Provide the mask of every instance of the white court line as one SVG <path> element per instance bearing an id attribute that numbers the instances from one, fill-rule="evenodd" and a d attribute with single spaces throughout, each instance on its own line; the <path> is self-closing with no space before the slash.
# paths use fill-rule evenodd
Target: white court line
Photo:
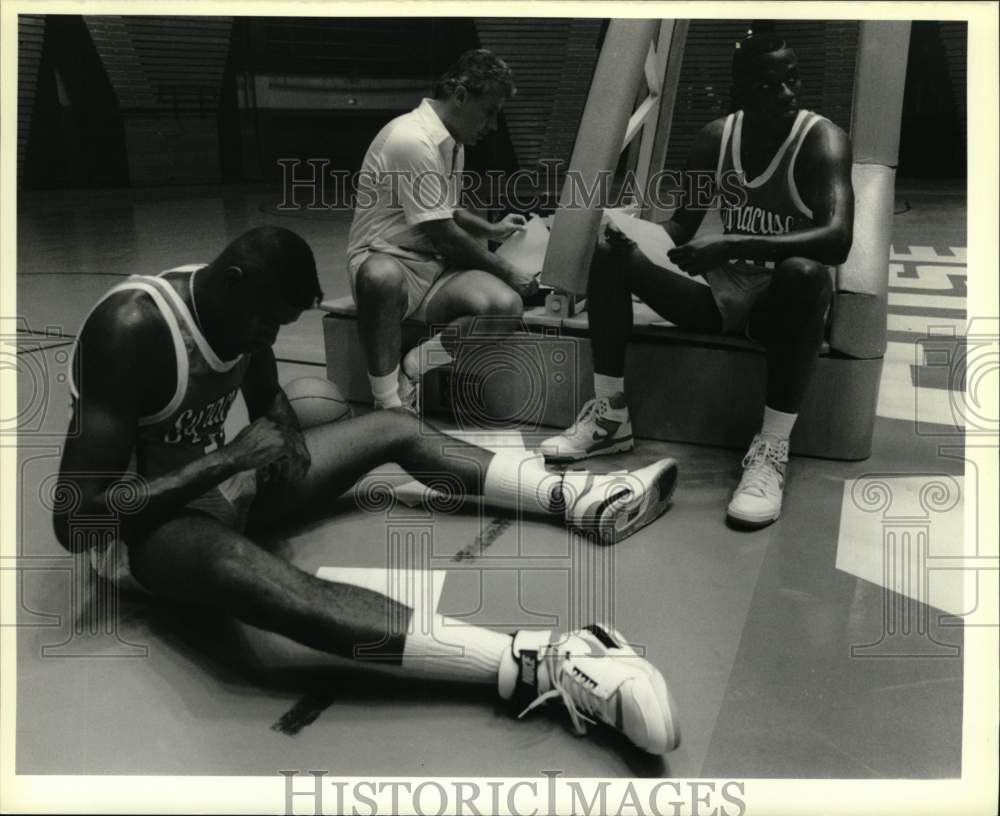
<path id="1" fill-rule="evenodd" d="M 903 277 L 904 267 L 900 264 L 890 264 L 889 271 L 889 285 L 894 286 L 932 290 L 949 290 L 953 287 L 949 276 L 960 275 L 967 278 L 966 268 L 962 266 L 945 266 L 925 264 L 917 265 L 918 278 Z"/>
<path id="2" fill-rule="evenodd" d="M 954 257 L 937 253 L 932 247 L 922 246 L 909 246 L 909 252 L 896 252 L 894 247 L 890 248 L 890 261 L 923 261 L 960 264 L 966 262 L 966 254 L 964 248 L 950 248 L 954 251 L 958 249 L 962 252 L 956 252 Z"/>
<path id="3" fill-rule="evenodd" d="M 888 297 L 889 306 L 906 306 L 935 308 L 966 309 L 966 298 L 962 296 L 946 296 L 939 294 L 940 290 L 934 290 L 928 289 L 926 293 L 903 293 L 889 292 Z"/>
<path id="4" fill-rule="evenodd" d="M 890 503 L 881 512 L 865 504 L 865 480 L 848 480 L 844 483 L 838 540 L 836 568 L 956 616 L 966 613 L 964 601 L 966 587 L 973 586 L 969 580 L 975 576 L 972 570 L 933 569 L 939 559 L 961 558 L 964 554 L 965 540 L 963 534 L 963 476 L 928 475 L 903 477 L 880 476 L 867 481 L 879 484 L 878 496 L 886 495 Z M 950 500 L 937 509 L 928 507 L 921 499 L 921 493 L 932 486 L 945 490 Z M 896 519 L 926 520 L 926 542 L 919 542 L 915 526 Z"/>
<path id="5" fill-rule="evenodd" d="M 888 314 L 887 327 L 889 331 L 907 332 L 930 336 L 936 334 L 946 337 L 953 336 L 949 333 L 954 330 L 954 336 L 964 336 L 967 329 L 967 321 L 963 320 L 937 317 L 928 317 L 917 315 L 902 315 Z"/>
<path id="6" fill-rule="evenodd" d="M 441 429 L 445 434 L 456 439 L 496 452 L 501 450 L 510 451 L 522 451 L 527 450 L 522 432 L 518 430 L 457 430 Z"/>
<path id="7" fill-rule="evenodd" d="M 877 415 L 886 418 L 908 421 L 940 424 L 956 427 L 964 426 L 964 411 L 953 401 L 965 399 L 962 395 L 946 390 L 934 388 L 914 388 L 910 366 L 924 364 L 922 348 L 910 343 L 888 342 L 880 384 Z"/>

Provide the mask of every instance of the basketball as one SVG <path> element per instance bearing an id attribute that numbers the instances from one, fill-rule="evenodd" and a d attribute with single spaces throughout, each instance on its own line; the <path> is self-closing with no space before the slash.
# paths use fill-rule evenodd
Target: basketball
<path id="1" fill-rule="evenodd" d="M 284 390 L 303 430 L 326 423 L 340 421 L 352 417 L 350 406 L 336 384 L 327 379 L 318 377 L 303 377 L 291 381 L 284 386 Z"/>

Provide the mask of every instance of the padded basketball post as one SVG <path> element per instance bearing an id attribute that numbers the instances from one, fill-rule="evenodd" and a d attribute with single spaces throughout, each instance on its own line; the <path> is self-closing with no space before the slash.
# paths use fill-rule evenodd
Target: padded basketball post
<path id="1" fill-rule="evenodd" d="M 894 199 L 894 179 L 898 153 L 910 27 L 907 21 L 864 21 L 860 26 L 851 121 L 851 133 L 854 155 L 852 178 L 855 190 L 854 240 L 849 258 L 838 270 L 837 287 L 829 344 L 837 351 L 855 358 L 871 359 L 883 356 L 886 346 L 886 316 L 888 291 L 888 268 Z"/>
<path id="2" fill-rule="evenodd" d="M 863 21 L 860 25 L 851 120 L 851 131 L 855 162 L 862 164 L 880 164 L 894 169 L 897 163 L 911 22 L 905 21 Z"/>
<path id="3" fill-rule="evenodd" d="M 657 53 L 666 52 L 664 78 L 661 89 L 659 109 L 656 120 L 650 122 L 644 134 L 637 170 L 637 177 L 645 190 L 650 172 L 656 172 L 664 167 L 670 136 L 679 81 L 689 24 L 689 20 L 664 21 L 657 44 Z M 654 201 L 648 199 L 643 202 L 641 218 L 655 221 L 654 215 L 658 214 L 659 208 Z M 659 191 L 649 190 L 653 194 Z M 649 151 L 644 150 L 648 144 Z"/>
<path id="4" fill-rule="evenodd" d="M 652 66 L 658 91 L 653 109 L 644 123 L 634 170 L 636 181 L 640 189 L 644 191 L 652 169 L 662 167 L 666 149 L 661 137 L 664 123 L 668 134 L 675 96 L 676 78 L 671 83 L 671 70 L 675 68 L 678 75 L 688 21 L 676 20 L 663 20 L 660 24 L 655 49 L 647 63 L 647 72 Z"/>
<path id="5" fill-rule="evenodd" d="M 597 63 L 570 163 L 553 222 L 542 275 L 543 282 L 558 289 L 580 293 L 586 291 L 587 275 L 602 214 L 600 188 L 594 188 L 601 177 L 613 172 L 620 155 L 649 51 L 659 26 L 659 20 L 611 20 Z M 594 191 L 591 202 L 577 200 L 585 197 L 588 189 Z M 582 183 L 583 189 L 572 181 L 574 177 Z"/>

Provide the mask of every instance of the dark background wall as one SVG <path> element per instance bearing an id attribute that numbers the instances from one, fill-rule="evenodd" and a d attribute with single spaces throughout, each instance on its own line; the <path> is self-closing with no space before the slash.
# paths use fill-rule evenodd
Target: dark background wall
<path id="1" fill-rule="evenodd" d="M 19 16 L 18 137 L 19 181 L 24 188 L 147 186 L 274 181 L 280 177 L 279 159 L 327 159 L 333 168 L 356 170 L 369 141 L 384 123 L 430 94 L 435 78 L 468 47 L 489 46 L 510 63 L 520 92 L 507 105 L 500 134 L 467 153 L 470 168 L 533 169 L 541 159 L 568 160 L 597 57 L 602 27 L 601 20 L 490 18 L 309 18 L 23 15 Z M 689 27 L 666 163 L 680 167 L 696 133 L 708 120 L 728 111 L 732 45 L 750 29 L 770 28 L 786 36 L 800 54 L 805 104 L 848 128 L 858 25 L 851 21 L 692 20 Z M 963 23 L 918 22 L 913 24 L 900 151 L 900 176 L 916 178 L 965 178 L 967 26 Z"/>

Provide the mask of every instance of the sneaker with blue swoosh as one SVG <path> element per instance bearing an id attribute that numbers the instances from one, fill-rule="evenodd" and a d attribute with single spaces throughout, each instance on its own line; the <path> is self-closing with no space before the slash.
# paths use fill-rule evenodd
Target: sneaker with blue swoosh
<path id="1" fill-rule="evenodd" d="M 632 430 L 624 394 L 619 392 L 610 397 L 596 398 L 585 403 L 573 425 L 563 433 L 545 440 L 541 445 L 541 450 L 546 459 L 555 462 L 577 461 L 591 456 L 612 454 L 631 450 L 634 445 Z"/>
<path id="2" fill-rule="evenodd" d="M 575 529 L 594 534 L 601 544 L 617 544 L 657 519 L 669 508 L 678 478 L 678 465 L 673 458 L 665 458 L 637 470 L 598 474 L 583 470 L 567 470 L 563 475 L 561 490 L 567 525 Z"/>
<path id="3" fill-rule="evenodd" d="M 664 754 L 679 747 L 681 736 L 676 705 L 659 670 L 637 654 L 619 632 L 604 624 L 594 624 L 570 633 L 523 629 L 513 635 L 510 651 L 503 656 L 498 676 L 498 689 L 501 697 L 523 706 L 520 717 L 547 702 L 561 702 L 567 711 L 574 729 L 581 735 L 586 733 L 586 723 L 602 723 L 621 732 L 637 747 L 652 754 Z"/>

